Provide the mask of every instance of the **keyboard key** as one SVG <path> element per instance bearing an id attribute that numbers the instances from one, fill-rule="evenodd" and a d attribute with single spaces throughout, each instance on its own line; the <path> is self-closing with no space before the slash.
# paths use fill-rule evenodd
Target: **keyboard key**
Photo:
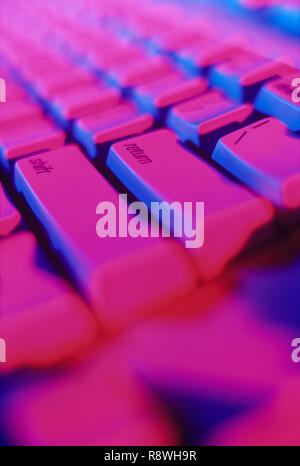
<path id="1" fill-rule="evenodd" d="M 174 72 L 152 81 L 137 87 L 132 91 L 132 96 L 141 109 L 151 112 L 155 118 L 163 120 L 169 107 L 179 102 L 195 96 L 199 94 L 205 90 L 207 86 L 207 81 L 203 78 L 199 77 L 187 79 L 180 73 Z"/>
<path id="2" fill-rule="evenodd" d="M 54 375 L 49 374 L 44 380 L 36 380 L 29 384 L 24 384 L 12 389 L 8 396 L 4 396 L 1 405 L 7 432 L 11 434 L 17 444 L 53 446 L 64 445 L 72 446 L 143 445 L 177 445 L 179 441 L 177 429 L 167 415 L 161 404 L 145 386 L 136 377 L 123 359 L 120 348 L 112 348 L 112 355 L 107 348 L 103 348 L 83 362 Z"/>
<path id="3" fill-rule="evenodd" d="M 151 115 L 147 113 L 141 114 L 134 105 L 130 102 L 123 101 L 123 102 L 107 110 L 90 115 L 77 120 L 74 124 L 73 129 L 73 135 L 76 141 L 82 144 L 89 157 L 93 159 L 100 155 L 102 160 L 105 159 L 110 145 L 119 139 L 140 133 L 150 128 L 153 124 L 153 119 Z"/>
<path id="4" fill-rule="evenodd" d="M 21 222 L 21 217 L 18 211 L 10 201 L 7 196 L 0 181 L 0 236 L 4 236 L 8 234 L 16 228 L 16 226 Z"/>
<path id="5" fill-rule="evenodd" d="M 300 92 L 297 93 L 297 88 L 291 84 L 296 80 L 299 79 L 298 84 L 298 88 L 300 85 L 300 71 L 298 74 L 294 74 L 273 80 L 265 84 L 260 90 L 254 102 L 255 109 L 262 113 L 275 117 L 280 120 L 290 129 L 294 131 L 300 131 L 300 98 L 297 102 L 297 95 L 295 99 L 292 94 L 296 94 L 300 96 Z"/>
<path id="6" fill-rule="evenodd" d="M 55 97 L 56 93 L 62 90 L 74 88 L 79 86 L 93 83 L 94 79 L 92 75 L 83 69 L 76 68 L 72 69 L 70 66 L 70 69 L 56 72 L 53 74 L 40 76 L 35 80 L 34 85 L 37 94 L 47 99 Z"/>
<path id="7" fill-rule="evenodd" d="M 143 52 L 141 48 L 132 43 L 126 42 L 115 44 L 113 44 L 108 47 L 99 49 L 97 48 L 88 54 L 87 61 L 92 69 L 98 72 L 107 72 L 111 68 L 116 67 L 130 61 L 135 59 L 142 58 Z"/>
<path id="8" fill-rule="evenodd" d="M 177 27 L 164 32 L 160 32 L 157 38 L 152 39 L 150 46 L 153 50 L 160 53 L 164 53 L 171 54 L 181 49 L 185 48 L 198 42 L 204 40 L 203 36 L 199 31 L 197 32 L 194 30 L 187 30 L 182 28 L 180 29 Z"/>
<path id="9" fill-rule="evenodd" d="M 273 214 L 272 206 L 267 202 L 253 195 L 241 186 L 232 182 L 194 154 L 182 147 L 175 136 L 171 131 L 163 129 L 140 136 L 134 137 L 115 144 L 110 149 L 107 161 L 107 165 L 126 187 L 138 198 L 148 205 L 153 201 L 181 202 L 204 202 L 205 236 L 203 247 L 186 249 L 196 264 L 199 276 L 207 278 L 214 276 L 221 272 L 227 262 L 233 257 L 244 247 L 252 233 L 272 220 Z M 147 156 L 151 163 L 141 163 L 141 158 L 132 156 L 134 149 Z"/>
<path id="10" fill-rule="evenodd" d="M 158 56 L 146 56 L 140 59 L 134 60 L 121 66 L 117 67 L 109 72 L 108 75 L 109 82 L 124 89 L 128 89 L 164 75 L 172 70 L 171 63 L 165 58 Z"/>
<path id="11" fill-rule="evenodd" d="M 294 377 L 286 378 L 283 380 L 281 385 L 268 403 L 264 403 L 257 409 L 241 416 L 237 419 L 232 419 L 231 422 L 226 422 L 218 427 L 207 439 L 207 444 L 227 446 L 277 446 L 281 445 L 288 446 L 299 446 L 299 427 L 300 405 L 299 400 L 300 380 L 295 373 Z"/>
<path id="12" fill-rule="evenodd" d="M 300 138 L 289 132 L 284 124 L 273 118 L 267 118 L 227 135 L 219 140 L 213 154 L 213 159 L 235 176 L 261 195 L 269 199 L 279 207 L 291 209 L 300 207 Z"/>
<path id="13" fill-rule="evenodd" d="M 284 2 L 277 2 L 280 4 L 275 4 L 272 8 L 268 10 L 268 16 L 272 23 L 281 28 L 285 31 L 292 33 L 298 36 L 300 35 L 300 5 L 299 0 L 288 0 Z"/>
<path id="14" fill-rule="evenodd" d="M 25 121 L 31 120 L 31 121 L 42 116 L 42 112 L 39 107 L 35 104 L 31 102 L 23 100 L 17 101 L 7 102 L 3 105 L 0 106 L 0 126 L 1 130 L 6 126 L 22 121 L 27 120 Z"/>
<path id="15" fill-rule="evenodd" d="M 190 141 L 201 149 L 207 154 L 211 154 L 219 138 L 227 133 L 243 126 L 251 121 L 252 113 L 253 109 L 251 104 L 247 104 L 241 105 L 230 100 L 218 91 L 212 90 L 171 108 L 166 121 L 168 126 L 176 132 L 180 139 L 184 142 Z"/>
<path id="16" fill-rule="evenodd" d="M 230 58 L 237 51 L 237 47 L 229 43 L 212 40 L 211 39 L 202 41 L 198 44 L 179 51 L 176 54 L 175 58 L 177 63 L 184 67 L 186 71 L 193 75 L 206 74 L 211 66 Z"/>
<path id="17" fill-rule="evenodd" d="M 25 93 L 23 89 L 19 86 L 11 81 L 7 80 L 6 81 L 6 102 L 20 101 L 24 100 L 25 97 Z M 1 72 L 0 75 L 1 77 Z"/>
<path id="18" fill-rule="evenodd" d="M 101 84 L 90 84 L 63 91 L 52 100 L 54 101 L 49 101 L 49 106 L 56 121 L 62 126 L 68 130 L 72 121 L 72 120 L 85 116 L 110 107 L 117 103 L 120 98 L 120 94 L 119 90 L 113 87 L 108 87 Z"/>
<path id="19" fill-rule="evenodd" d="M 265 81 L 273 77 L 279 76 L 287 71 L 287 65 L 249 52 L 242 51 L 241 53 L 237 53 L 231 58 L 223 62 L 218 64 L 211 69 L 209 73 L 209 79 L 212 86 L 220 89 L 229 97 L 239 102 L 249 101 L 253 101 L 259 89 Z"/>
<path id="20" fill-rule="evenodd" d="M 36 152 L 47 150 L 55 149 L 62 146 L 65 140 L 65 133 L 59 129 L 49 120 L 45 118 L 38 118 L 32 121 L 20 121 L 10 126 L 0 129 L 0 164 L 5 171 L 9 171 L 11 167 L 11 162 L 20 157 Z"/>
<path id="21" fill-rule="evenodd" d="M 187 293 L 195 287 L 196 276 L 181 247 L 170 239 L 125 236 L 100 238 L 96 233 L 96 225 L 99 219 L 96 209 L 100 202 L 112 202 L 117 211 L 120 201 L 122 209 L 127 209 L 127 205 L 113 188 L 91 164 L 77 146 L 67 146 L 61 149 L 32 156 L 17 162 L 15 170 L 15 182 L 18 191 L 22 192 L 34 213 L 47 231 L 54 248 L 59 251 L 66 264 L 66 267 L 95 310 L 100 320 L 108 324 L 121 325 L 126 323 L 143 312 L 149 312 Z"/>
<path id="22" fill-rule="evenodd" d="M 7 363 L 0 368 L 5 371 L 28 366 L 45 366 L 59 361 L 78 353 L 94 341 L 97 333 L 96 325 L 91 313 L 83 302 L 64 280 L 49 269 L 49 265 L 39 249 L 35 238 L 31 232 L 19 232 L 0 241 L 1 309 L 1 336 L 6 340 L 7 354 Z"/>

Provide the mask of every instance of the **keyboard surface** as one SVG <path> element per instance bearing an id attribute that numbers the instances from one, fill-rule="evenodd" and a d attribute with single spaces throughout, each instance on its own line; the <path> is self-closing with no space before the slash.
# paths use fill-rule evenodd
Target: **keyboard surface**
<path id="1" fill-rule="evenodd" d="M 300 1 L 247 0 L 213 1 L 63 0 L 7 1 L 1 2 L 0 108 L 0 445 L 153 445 L 157 446 L 206 445 L 300 445 L 300 100 Z M 184 206 L 184 232 L 174 209 L 174 226 L 169 236 L 171 217 L 150 212 L 154 203 Z M 196 219 L 204 219 L 203 231 L 196 232 L 191 204 L 197 202 Z M 119 224 L 108 232 L 114 213 Z"/>

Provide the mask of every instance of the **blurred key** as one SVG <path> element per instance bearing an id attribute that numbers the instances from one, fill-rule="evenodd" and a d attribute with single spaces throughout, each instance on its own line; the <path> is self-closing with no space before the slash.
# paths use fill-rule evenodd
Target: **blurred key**
<path id="1" fill-rule="evenodd" d="M 33 383 L 20 385 L 7 396 L 3 396 L 2 408 L 7 433 L 16 444 L 35 445 L 101 446 L 114 445 L 177 445 L 179 441 L 177 429 L 160 402 L 154 398 L 150 390 L 141 384 L 123 360 L 121 347 L 110 354 L 105 347 L 95 355 L 64 371 L 53 376 L 49 374 L 45 380 L 37 380 Z"/>
<path id="2" fill-rule="evenodd" d="M 55 151 L 43 153 L 20 160 L 16 165 L 15 174 L 16 188 L 24 195 L 32 210 L 46 229 L 54 248 L 60 252 L 66 264 L 67 269 L 96 311 L 99 319 L 106 323 L 121 325 L 137 317 L 142 312 L 151 311 L 189 292 L 195 285 L 196 278 L 192 267 L 186 258 L 183 250 L 174 242 L 168 239 L 162 241 L 158 238 L 129 236 L 126 229 L 127 215 L 120 212 L 127 211 L 127 204 L 91 164 L 77 146 L 67 146 Z M 104 238 L 97 235 L 98 223 L 104 213 L 101 206 L 97 207 L 100 202 L 112 203 L 113 207 L 123 217 L 120 235 L 116 237 L 117 232 Z"/>
<path id="3" fill-rule="evenodd" d="M 201 74 L 206 74 L 211 66 L 227 59 L 237 52 L 237 47 L 234 45 L 229 43 L 212 40 L 205 40 L 198 44 L 178 51 L 176 54 L 176 61 L 186 69 L 190 73 L 194 75 Z"/>
<path id="4" fill-rule="evenodd" d="M 159 77 L 171 71 L 172 70 L 171 63 L 165 58 L 158 56 L 146 56 L 140 59 L 135 60 L 111 70 L 108 74 L 108 78 L 110 82 L 124 89 L 128 89 L 130 88 Z"/>
<path id="5" fill-rule="evenodd" d="M 34 85 L 37 94 L 44 98 L 48 98 L 54 97 L 56 93 L 62 90 L 67 89 L 73 88 L 82 85 L 91 84 L 94 80 L 93 76 L 84 69 L 74 68 L 72 69 L 70 66 L 70 70 L 66 70 L 60 71 L 54 73 L 39 77 L 35 80 Z"/>
<path id="6" fill-rule="evenodd" d="M 12 161 L 20 157 L 28 154 L 45 150 L 55 149 L 63 145 L 65 140 L 65 133 L 58 128 L 49 120 L 45 118 L 38 118 L 32 121 L 18 121 L 13 125 L 6 127 L 0 129 L 0 164 L 5 171 L 9 171 Z"/>
<path id="7" fill-rule="evenodd" d="M 6 102 L 8 102 L 24 100 L 25 96 L 25 93 L 23 89 L 15 83 L 11 82 L 13 81 L 6 80 Z M 1 72 L 0 75 L 1 77 Z"/>
<path id="8" fill-rule="evenodd" d="M 113 145 L 110 150 L 107 161 L 107 165 L 130 191 L 149 206 L 151 202 L 159 202 L 166 201 L 170 203 L 177 201 L 181 203 L 192 201 L 204 202 L 204 214 L 205 232 L 204 243 L 202 247 L 194 246 L 186 250 L 195 262 L 200 277 L 210 277 L 218 274 L 224 268 L 225 264 L 243 248 L 252 234 L 262 226 L 268 224 L 273 218 L 273 209 L 269 203 L 253 195 L 241 186 L 232 182 L 194 154 L 182 147 L 176 137 L 171 131 L 163 129 L 148 133 L 144 135 L 131 138 Z M 196 222 L 194 217 L 191 221 Z"/>
<path id="9" fill-rule="evenodd" d="M 299 397 L 300 383 L 300 379 L 295 373 L 294 377 L 285 378 L 272 399 L 265 403 L 255 410 L 223 424 L 213 431 L 207 439 L 207 444 L 227 446 L 277 446 L 281 445 L 288 446 L 299 446 L 300 442 L 299 424 L 300 408 Z"/>
<path id="10" fill-rule="evenodd" d="M 0 236 L 4 236 L 10 233 L 21 221 L 21 217 L 18 211 L 10 201 L 7 196 L 0 181 Z"/>
<path id="11" fill-rule="evenodd" d="M 54 363 L 76 354 L 93 342 L 96 336 L 96 325 L 91 313 L 81 299 L 69 286 L 65 281 L 50 270 L 46 260 L 41 254 L 34 236 L 29 232 L 21 232 L 10 236 L 0 241 L 1 307 L 1 336 L 5 339 L 7 348 L 7 363 L 0 368 L 5 371 L 27 366 L 42 366 Z"/>
<path id="12" fill-rule="evenodd" d="M 220 89 L 229 97 L 239 102 L 252 101 L 255 97 L 259 89 L 265 81 L 273 77 L 279 76 L 287 71 L 287 65 L 249 52 L 241 51 L 241 53 L 237 53 L 232 57 L 222 63 L 218 64 L 211 69 L 209 75 L 209 79 L 212 86 Z"/>
<path id="13" fill-rule="evenodd" d="M 42 112 L 39 107 L 35 104 L 31 102 L 23 100 L 17 101 L 7 102 L 3 105 L 0 106 L 0 126 L 1 130 L 6 126 L 22 121 L 27 121 L 36 119 L 42 117 Z"/>
<path id="14" fill-rule="evenodd" d="M 177 72 L 173 72 L 164 76 L 137 87 L 133 91 L 132 96 L 141 109 L 151 112 L 155 118 L 164 119 L 166 112 L 170 106 L 199 94 L 205 90 L 207 86 L 207 81 L 203 78 L 199 77 L 187 79 L 181 74 Z"/>
<path id="15" fill-rule="evenodd" d="M 253 110 L 251 104 L 247 104 L 241 105 L 232 101 L 216 90 L 212 90 L 206 92 L 199 96 L 172 107 L 167 117 L 167 125 L 176 132 L 180 139 L 184 142 L 191 141 L 200 148 L 207 154 L 211 154 L 219 138 L 224 135 L 247 124 L 250 120 Z"/>
<path id="16" fill-rule="evenodd" d="M 128 42 L 119 42 L 121 43 L 104 48 L 98 49 L 98 48 L 92 51 L 88 54 L 87 61 L 91 68 L 98 72 L 109 71 L 110 68 L 115 67 L 131 60 L 137 59 L 143 57 L 143 52 L 141 48 L 132 43 Z"/>
<path id="17" fill-rule="evenodd" d="M 110 144 L 119 139 L 143 132 L 151 127 L 153 123 L 153 119 L 151 115 L 147 113 L 140 113 L 136 107 L 131 102 L 123 101 L 123 102 L 109 109 L 79 119 L 74 123 L 73 130 L 73 134 L 76 141 L 81 143 L 87 152 L 88 156 L 93 159 L 100 155 L 102 160 L 105 158 Z"/>
<path id="18" fill-rule="evenodd" d="M 300 131 L 300 71 L 297 73 L 273 80 L 265 84 L 260 90 L 255 100 L 254 105 L 255 109 L 265 114 L 275 117 L 280 120 L 290 129 L 294 131 Z"/>
<path id="19" fill-rule="evenodd" d="M 54 101 L 49 101 L 49 106 L 56 121 L 65 128 L 69 128 L 71 121 L 77 118 L 85 116 L 110 107 L 117 103 L 120 98 L 120 94 L 119 90 L 113 87 L 109 87 L 100 83 L 98 84 L 83 85 L 72 89 L 64 90 L 57 94 L 53 100 Z"/>
<path id="20" fill-rule="evenodd" d="M 283 123 L 273 118 L 267 118 L 225 136 L 219 140 L 213 154 L 213 159 L 255 191 L 270 200 L 279 207 L 291 209 L 300 207 L 300 138 L 289 131 Z"/>
<path id="21" fill-rule="evenodd" d="M 287 0 L 283 2 L 279 2 L 269 9 L 268 14 L 269 19 L 277 26 L 288 32 L 292 33 L 298 36 L 300 35 L 300 4 L 299 0 Z"/>

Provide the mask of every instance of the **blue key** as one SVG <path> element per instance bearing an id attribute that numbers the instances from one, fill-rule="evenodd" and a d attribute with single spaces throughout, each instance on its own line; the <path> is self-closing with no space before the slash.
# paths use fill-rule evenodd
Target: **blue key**
<path id="1" fill-rule="evenodd" d="M 279 119 L 290 129 L 294 131 L 300 131 L 300 70 L 297 74 L 292 74 L 285 77 L 273 80 L 267 83 L 262 87 L 257 96 L 254 103 L 255 109 L 262 113 L 273 116 Z"/>
<path id="2" fill-rule="evenodd" d="M 207 154 L 211 154 L 219 138 L 226 134 L 247 124 L 251 121 L 252 115 L 252 104 L 239 104 L 230 100 L 217 90 L 211 90 L 199 96 L 177 105 L 172 108 L 167 117 L 167 125 L 176 132 L 180 139 L 184 142 L 191 142 L 201 149 Z"/>
<path id="3" fill-rule="evenodd" d="M 153 123 L 153 119 L 151 115 L 147 113 L 140 113 L 136 107 L 129 101 L 123 100 L 120 104 L 116 105 L 111 108 L 77 119 L 73 124 L 72 132 L 74 139 L 82 145 L 86 151 L 89 158 L 94 159 L 98 157 L 104 160 L 111 144 L 122 138 L 135 135 L 149 129 Z"/>
<path id="4" fill-rule="evenodd" d="M 242 51 L 239 53 L 235 53 L 233 57 L 221 63 L 215 65 L 209 72 L 209 79 L 212 86 L 220 89 L 229 97 L 239 102 L 253 101 L 259 89 L 266 80 L 281 75 L 287 69 L 287 65 L 269 59 L 252 53 Z"/>

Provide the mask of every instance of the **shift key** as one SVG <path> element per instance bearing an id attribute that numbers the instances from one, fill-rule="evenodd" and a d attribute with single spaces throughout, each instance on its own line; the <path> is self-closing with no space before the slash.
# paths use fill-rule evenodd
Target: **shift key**
<path id="1" fill-rule="evenodd" d="M 166 305 L 190 291 L 196 286 L 196 276 L 192 265 L 186 257 L 183 248 L 169 238 L 134 237 L 126 235 L 99 237 L 96 232 L 96 225 L 101 216 L 96 212 L 99 202 L 112 203 L 118 213 L 120 199 L 118 193 L 88 160 L 76 145 L 70 145 L 59 149 L 42 153 L 22 159 L 15 165 L 15 184 L 48 234 L 54 248 L 58 251 L 66 266 L 67 271 L 74 280 L 103 323 L 108 324 L 124 324 L 142 312 L 150 312 L 159 307 Z M 122 207 L 127 210 L 127 204 L 123 201 Z"/>

